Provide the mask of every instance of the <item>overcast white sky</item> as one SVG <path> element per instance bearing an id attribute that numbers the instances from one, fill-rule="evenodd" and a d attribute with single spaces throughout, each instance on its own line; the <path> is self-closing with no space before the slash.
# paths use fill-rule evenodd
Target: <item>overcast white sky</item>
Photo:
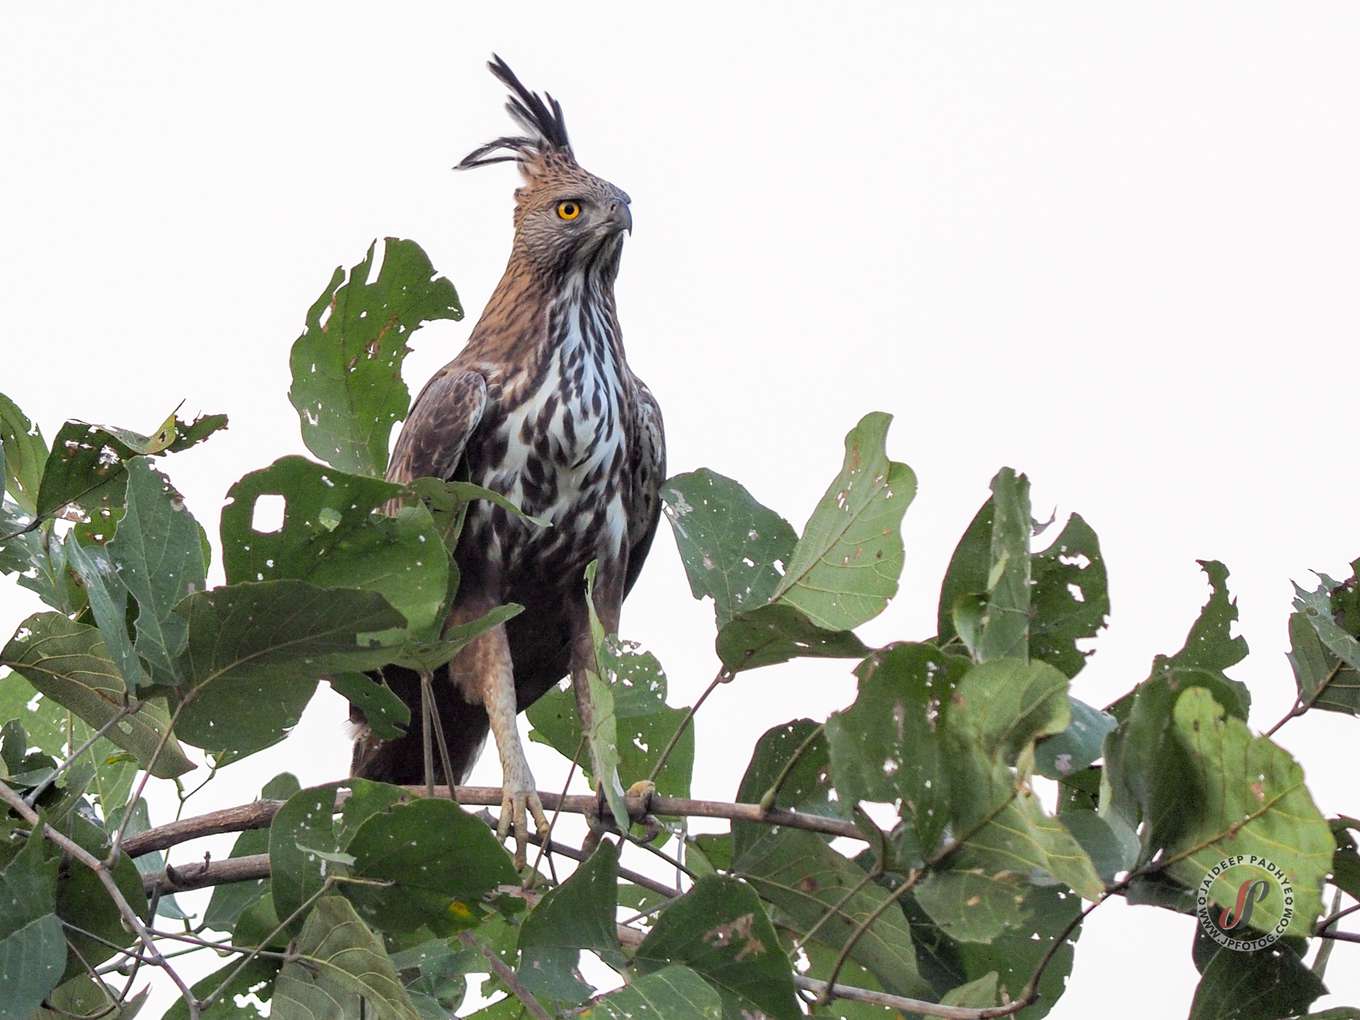
<path id="1" fill-rule="evenodd" d="M 799 526 L 839 464 L 842 434 L 870 408 L 895 414 L 889 450 L 917 470 L 921 492 L 906 518 L 907 563 L 900 597 L 864 633 L 871 642 L 930 636 L 939 580 L 954 544 L 1002 463 L 1030 473 L 1036 510 L 1080 511 L 1099 532 L 1111 577 L 1113 623 L 1073 692 L 1101 705 L 1143 678 L 1153 654 L 1177 648 L 1207 592 L 1195 558 L 1224 559 L 1254 656 L 1235 673 L 1252 687 L 1254 726 L 1266 729 L 1292 702 L 1285 629 L 1293 579 L 1319 568 L 1341 575 L 1360 549 L 1354 421 L 1360 158 L 1356 129 L 1360 8 L 1340 3 L 946 4 L 813 4 L 546 5 L 508 4 L 11 5 L 0 38 L 0 386 L 52 434 L 67 416 L 149 430 L 173 407 L 231 414 L 231 431 L 166 465 L 213 536 L 226 488 L 244 473 L 302 448 L 287 395 L 287 350 L 335 264 L 357 262 L 375 235 L 414 237 L 460 290 L 468 320 L 420 331 L 406 369 L 414 387 L 458 350 L 505 264 L 514 170 L 448 171 L 467 150 L 507 129 L 500 88 L 482 67 L 492 49 L 563 102 L 580 160 L 632 194 L 635 229 L 617 290 L 630 361 L 663 403 L 673 471 L 706 465 L 735 477 Z M 1054 1018 L 1180 1016 L 1193 995 L 1192 920 L 1113 902 L 1088 922 L 1069 989 Z M 757 734 L 799 714 L 822 715 L 854 698 L 847 663 L 758 671 L 719 691 L 700 717 L 696 795 L 730 799 Z M 664 527 L 623 622 L 668 668 L 675 703 L 688 703 L 713 674 L 710 607 L 692 601 Z M 202 795 L 201 809 L 244 801 L 284 767 L 311 784 L 343 776 L 349 763 L 338 698 L 318 698 L 290 742 L 229 771 Z M 1282 730 L 1324 812 L 1360 811 L 1351 754 L 1360 722 L 1319 713 Z M 1360 1000 L 1360 956 L 1341 945 L 1328 972 L 1335 1005 Z M 34 602 L 8 584 L 0 586 L 0 620 L 17 622 Z M 555 789 L 564 764 L 535 747 L 539 785 Z M 495 755 L 486 756 L 473 781 L 497 782 Z"/>

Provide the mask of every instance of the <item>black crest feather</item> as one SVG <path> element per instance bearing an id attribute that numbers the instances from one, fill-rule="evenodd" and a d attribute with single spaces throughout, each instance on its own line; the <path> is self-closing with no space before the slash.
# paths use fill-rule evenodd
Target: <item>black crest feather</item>
<path id="1" fill-rule="evenodd" d="M 505 109 L 526 134 L 521 136 L 502 136 L 470 152 L 458 165 L 456 169 L 466 169 L 504 162 L 534 159 L 553 151 L 574 160 L 560 103 L 546 92 L 541 96 L 527 89 L 508 65 L 495 53 L 488 65 L 491 73 L 511 91 Z"/>

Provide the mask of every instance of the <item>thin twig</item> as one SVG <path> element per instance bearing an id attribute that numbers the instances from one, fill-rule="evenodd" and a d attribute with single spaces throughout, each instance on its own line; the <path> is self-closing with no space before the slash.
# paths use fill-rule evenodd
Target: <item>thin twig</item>
<path id="1" fill-rule="evenodd" d="M 648 779 L 654 783 L 685 731 L 691 723 L 695 715 L 718 685 L 730 681 L 734 675 L 723 666 L 683 717 L 649 773 Z"/>
<path id="2" fill-rule="evenodd" d="M 538 1020 L 552 1020 L 550 1015 L 527 988 L 522 985 L 517 976 L 497 955 L 470 932 L 465 931 L 459 935 L 460 942 L 483 956 L 494 973 L 523 1005 L 526 1010 Z"/>
<path id="3" fill-rule="evenodd" d="M 561 799 L 565 798 L 578 765 L 581 753 L 585 746 L 585 738 L 584 733 L 579 739 L 565 780 L 560 795 L 560 799 L 551 816 L 546 839 L 541 843 L 528 879 L 530 887 L 538 874 L 539 867 L 546 853 L 554 882 L 558 881 L 549 851 L 552 845 L 551 840 L 553 830 L 561 813 Z"/>
<path id="4" fill-rule="evenodd" d="M 1319 699 L 1339 673 L 1345 664 L 1341 659 L 1336 664 L 1308 698 L 1296 697 L 1292 708 L 1264 734 L 1268 738 L 1272 737 L 1280 728 L 1293 718 L 1305 714 Z"/>
<path id="5" fill-rule="evenodd" d="M 40 819 L 36 812 L 5 782 L 0 781 L 0 798 L 21 817 L 33 826 L 35 831 L 94 873 L 109 895 L 129 929 L 134 932 L 146 948 L 150 960 L 166 972 L 187 1003 L 190 1020 L 199 1020 L 198 1004 L 188 986 L 173 968 L 165 961 L 148 930 L 119 888 L 111 872 L 110 868 L 68 837 Z"/>

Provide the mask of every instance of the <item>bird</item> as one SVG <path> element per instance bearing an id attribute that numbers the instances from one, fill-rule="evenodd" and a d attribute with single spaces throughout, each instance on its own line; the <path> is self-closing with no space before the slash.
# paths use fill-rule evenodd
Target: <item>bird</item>
<path id="1" fill-rule="evenodd" d="M 448 784 L 464 782 L 490 732 L 499 755 L 504 784 L 497 835 L 515 840 L 515 863 L 523 868 L 530 822 L 543 840 L 549 827 L 518 732 L 516 717 L 569 674 L 584 734 L 593 725 L 586 670 L 594 668 L 594 643 L 583 575 L 594 561 L 593 607 L 604 630 L 617 634 L 622 601 L 632 588 L 656 534 L 665 465 L 664 428 L 659 404 L 626 360 L 614 294 L 625 235 L 632 232 L 631 199 L 621 188 L 585 170 L 574 156 L 560 102 L 528 90 L 505 62 L 494 53 L 488 69 L 510 91 L 506 108 L 521 133 L 497 138 L 469 153 L 454 169 L 466 170 L 513 161 L 522 181 L 514 193 L 513 238 L 508 264 L 462 351 L 428 381 L 413 403 L 394 448 L 386 478 L 403 486 L 419 478 L 464 479 L 498 492 L 549 526 L 541 527 L 487 500 L 472 501 L 453 555 L 461 579 L 445 627 L 468 623 L 504 603 L 519 603 L 523 612 L 475 638 L 431 678 L 449 760 Z M 396 739 L 378 739 L 355 706 L 352 776 L 399 784 L 419 784 L 425 776 L 422 734 L 418 724 Z M 380 675 L 420 720 L 420 675 L 390 664 Z"/>

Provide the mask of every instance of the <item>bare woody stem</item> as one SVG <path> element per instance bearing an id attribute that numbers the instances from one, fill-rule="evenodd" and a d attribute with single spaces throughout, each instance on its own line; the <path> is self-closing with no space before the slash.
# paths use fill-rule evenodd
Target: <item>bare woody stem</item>
<path id="1" fill-rule="evenodd" d="M 518 976 L 501 959 L 470 932 L 464 932 L 459 935 L 459 939 L 462 944 L 478 952 L 487 962 L 491 969 L 521 1003 L 529 1014 L 539 1020 L 552 1020 L 550 1015 L 527 988 L 520 982 Z"/>

